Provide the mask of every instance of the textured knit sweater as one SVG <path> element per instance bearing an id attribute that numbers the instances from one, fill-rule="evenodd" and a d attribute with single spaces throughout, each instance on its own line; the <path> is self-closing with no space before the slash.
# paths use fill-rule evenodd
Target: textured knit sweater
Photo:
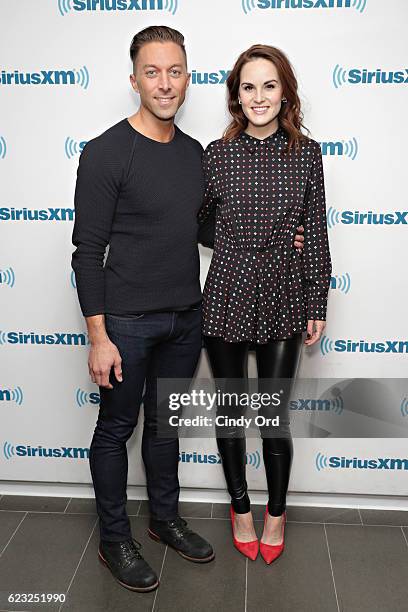
<path id="1" fill-rule="evenodd" d="M 79 301 L 84 316 L 108 313 L 123 315 L 152 311 L 177 310 L 198 302 L 201 298 L 197 236 L 197 214 L 202 202 L 204 186 L 201 158 L 203 150 L 199 142 L 185 134 L 177 126 L 171 143 L 161 143 L 144 136 L 133 128 L 126 118 L 89 142 L 80 155 L 75 194 L 75 219 L 72 241 L 76 248 L 72 256 L 72 266 L 75 272 Z M 104 258 L 107 244 L 110 248 L 104 265 Z"/>

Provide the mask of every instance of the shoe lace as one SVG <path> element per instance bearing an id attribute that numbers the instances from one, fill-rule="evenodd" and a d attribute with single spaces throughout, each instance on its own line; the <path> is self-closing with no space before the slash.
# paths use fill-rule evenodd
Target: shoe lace
<path id="1" fill-rule="evenodd" d="M 179 539 L 183 538 L 187 535 L 194 533 L 187 525 L 187 521 L 180 517 L 177 518 L 168 522 L 169 527 L 174 530 L 174 532 Z"/>
<path id="2" fill-rule="evenodd" d="M 133 538 L 128 540 L 121 543 L 121 549 L 124 567 L 129 565 L 136 559 L 143 559 L 143 558 L 139 551 L 141 548 L 141 543 Z"/>

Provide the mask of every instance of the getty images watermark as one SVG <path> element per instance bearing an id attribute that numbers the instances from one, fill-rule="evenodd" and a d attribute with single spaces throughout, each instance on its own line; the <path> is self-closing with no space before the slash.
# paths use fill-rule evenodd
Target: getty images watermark
<path id="1" fill-rule="evenodd" d="M 364 378 L 342 379 L 325 378 L 305 379 L 224 379 L 158 379 L 157 384 L 157 434 L 161 437 L 201 438 L 216 437 L 260 437 L 341 438 L 408 438 L 408 388 L 406 379 L 370 379 Z"/>
<path id="2" fill-rule="evenodd" d="M 173 427 L 185 426 L 190 427 L 224 427 L 228 428 L 243 427 L 247 429 L 252 426 L 263 427 L 279 427 L 280 421 L 280 415 L 270 416 L 263 414 L 247 415 L 241 413 L 249 410 L 258 411 L 263 408 L 268 409 L 281 406 L 281 398 L 284 393 L 283 389 L 272 394 L 267 393 L 229 392 L 218 389 L 214 392 L 208 392 L 203 389 L 195 389 L 188 392 L 180 393 L 169 393 L 169 411 L 178 411 L 189 406 L 208 411 L 217 411 L 216 417 L 200 414 L 190 417 L 183 417 L 180 413 L 171 415 L 169 419 L 169 425 Z M 234 410 L 237 414 L 233 415 L 230 410 Z"/>

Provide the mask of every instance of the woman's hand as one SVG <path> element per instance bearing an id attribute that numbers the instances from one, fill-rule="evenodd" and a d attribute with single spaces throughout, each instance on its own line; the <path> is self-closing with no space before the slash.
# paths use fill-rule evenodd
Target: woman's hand
<path id="1" fill-rule="evenodd" d="M 304 236 L 302 235 L 304 232 L 304 228 L 301 224 L 297 229 L 297 233 L 295 237 L 294 243 L 294 247 L 296 248 L 298 252 L 302 252 L 302 251 L 304 247 Z"/>
<path id="2" fill-rule="evenodd" d="M 310 346 L 316 343 L 321 337 L 324 330 L 326 326 L 326 321 L 314 320 L 308 320 L 307 331 L 307 337 L 304 342 L 305 345 Z"/>

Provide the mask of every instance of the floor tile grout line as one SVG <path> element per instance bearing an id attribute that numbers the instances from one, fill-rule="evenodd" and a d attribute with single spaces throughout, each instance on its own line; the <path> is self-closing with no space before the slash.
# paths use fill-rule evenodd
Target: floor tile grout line
<path id="1" fill-rule="evenodd" d="M 405 534 L 404 529 L 401 525 L 401 528 L 402 534 L 404 538 L 407 545 L 408 547 L 408 540 Z"/>
<path id="2" fill-rule="evenodd" d="M 26 511 L 23 517 L 11 536 L 10 538 L 0 553 L 0 559 L 13 538 L 16 533 L 20 527 L 22 523 L 25 519 L 28 513 Z"/>
<path id="3" fill-rule="evenodd" d="M 322 525 L 331 525 L 348 526 L 381 527 L 391 527 L 395 528 L 408 527 L 408 525 L 401 525 L 379 524 L 367 524 L 361 525 L 361 522 L 351 523 L 336 522 L 322 521 L 301 521 L 287 520 L 287 524 L 299 524 Z M 230 519 L 226 517 L 212 517 L 194 516 L 190 516 L 184 515 L 183 518 L 188 519 L 206 520 L 210 520 L 230 521 Z M 263 522 L 263 519 L 254 519 L 254 522 L 257 523 Z M 138 515 L 142 518 L 146 518 L 150 515 Z M 136 516 L 134 515 L 128 515 L 131 516 Z"/>
<path id="4" fill-rule="evenodd" d="M 361 524 L 361 522 L 355 523 L 332 522 L 328 521 L 305 521 L 287 520 L 288 523 L 297 524 L 335 525 L 346 526 L 382 527 L 388 527 L 399 528 L 404 527 L 408 528 L 408 523 L 403 525 L 381 524 Z M 0 512 L 16 513 L 45 514 L 52 514 L 61 515 L 63 514 L 77 516 L 85 516 L 96 515 L 96 512 L 76 512 L 54 511 L 26 510 L 0 509 Z M 228 517 L 189 516 L 185 515 L 184 518 L 188 519 L 209 520 L 209 519 L 216 520 L 230 521 Z M 139 513 L 135 514 L 131 513 L 127 516 L 132 517 L 146 518 L 150 515 L 140 515 Z M 254 519 L 254 522 L 261 522 L 264 520 L 260 518 L 261 519 Z"/>
<path id="5" fill-rule="evenodd" d="M 95 522 L 87 541 L 85 545 L 77 565 L 72 576 L 67 588 L 65 592 L 66 597 L 67 596 L 71 587 L 83 558 L 87 549 L 92 536 L 95 530 L 98 520 L 99 519 L 95 519 Z M 62 602 L 59 608 L 58 607 L 58 612 L 60 612 L 63 607 L 65 602 Z"/>
<path id="6" fill-rule="evenodd" d="M 244 612 L 247 612 L 247 602 L 248 582 L 248 558 L 246 559 L 245 572 L 245 586 L 244 605 Z"/>
<path id="7" fill-rule="evenodd" d="M 361 508 L 357 507 L 358 513 L 360 518 L 361 524 L 362 525 L 364 524 L 363 521 L 360 509 Z"/>
<path id="8" fill-rule="evenodd" d="M 408 527 L 405 525 L 399 525 L 381 524 L 362 524 L 364 525 L 359 525 L 366 528 L 369 527 L 390 527 L 397 528 Z"/>
<path id="9" fill-rule="evenodd" d="M 66 513 L 67 509 L 69 506 L 72 500 L 72 498 L 69 498 L 68 502 L 64 510 L 64 513 Z"/>
<path id="10" fill-rule="evenodd" d="M 72 512 L 56 511 L 52 511 L 30 510 L 25 510 L 5 509 L 0 509 L 0 512 L 8 512 L 21 513 L 26 512 L 32 514 L 55 514 L 60 515 L 64 514 L 69 515 L 93 515 L 97 514 L 94 512 Z"/>
<path id="11" fill-rule="evenodd" d="M 331 557 L 330 550 L 327 533 L 326 527 L 325 523 L 323 526 L 325 535 L 327 549 L 329 558 L 329 562 L 332 576 L 334 590 L 338 612 L 340 612 L 340 610 L 337 592 L 335 581 L 334 572 Z"/>
<path id="12" fill-rule="evenodd" d="M 168 547 L 167 544 L 164 553 L 161 567 L 159 577 L 159 584 L 160 582 L 161 578 L 165 562 Z M 154 612 L 154 610 L 158 593 L 158 589 L 156 589 L 152 605 L 151 612 Z M 159 587 L 157 588 L 160 588 L 160 584 Z"/>
<path id="13" fill-rule="evenodd" d="M 211 520 L 211 516 L 202 516 L 188 515 L 182 514 L 181 517 L 187 520 L 193 519 L 206 520 Z M 151 516 L 148 514 L 144 514 L 138 515 L 128 514 L 128 516 L 136 516 L 139 518 L 148 518 Z M 212 520 L 229 520 L 231 519 L 225 518 L 215 518 Z"/>

